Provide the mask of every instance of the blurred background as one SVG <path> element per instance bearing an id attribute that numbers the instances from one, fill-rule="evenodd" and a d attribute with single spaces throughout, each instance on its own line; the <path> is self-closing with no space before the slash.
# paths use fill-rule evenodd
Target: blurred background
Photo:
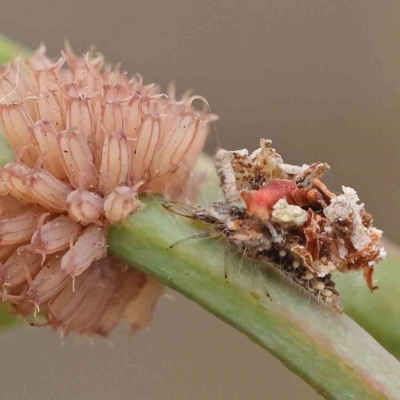
<path id="1" fill-rule="evenodd" d="M 77 52 L 84 52 L 92 44 L 112 62 L 120 62 L 131 75 L 139 71 L 147 83 L 158 82 L 165 87 L 173 79 L 181 90 L 189 88 L 208 99 L 212 111 L 220 116 L 208 146 L 210 152 L 218 145 L 231 149 L 257 148 L 261 137 L 270 138 L 288 163 L 324 161 L 332 165 L 327 180 L 338 191 L 343 184 L 355 187 L 387 238 L 398 242 L 400 206 L 400 66 L 399 39 L 400 3 L 396 0 L 250 0 L 246 2 L 234 0 L 107 1 L 85 0 L 75 1 L 22 0 L 13 2 L 0 0 L 0 32 L 34 49 L 44 41 L 51 55 L 57 58 L 66 38 Z M 3 362 L 1 377 L 1 399 L 105 400 L 110 398 L 143 400 L 224 399 L 319 399 L 314 391 L 248 339 L 179 295 L 171 292 L 160 303 L 150 329 L 131 337 L 121 330 L 114 334 L 111 341 L 68 338 L 63 344 L 58 335 L 44 329 L 21 328 L 0 335 L 0 350 Z"/>

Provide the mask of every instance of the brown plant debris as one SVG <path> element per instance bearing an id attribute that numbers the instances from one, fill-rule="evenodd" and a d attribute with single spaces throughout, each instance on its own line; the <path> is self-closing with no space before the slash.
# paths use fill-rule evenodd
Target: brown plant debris
<path id="1" fill-rule="evenodd" d="M 322 303 L 328 305 L 337 311 L 341 311 L 340 296 L 331 277 L 333 272 L 363 271 L 369 290 L 377 289 L 373 281 L 373 272 L 375 267 L 385 256 L 385 250 L 379 244 L 383 232 L 372 226 L 372 216 L 366 212 L 354 189 L 342 186 L 343 193 L 336 195 L 319 180 L 330 167 L 325 163 L 297 166 L 285 164 L 279 154 L 271 146 L 271 141 L 261 139 L 261 147 L 249 155 L 247 150 L 234 151 L 218 150 L 216 154 L 217 171 L 220 177 L 220 183 L 226 202 L 213 203 L 209 208 L 200 207 L 193 213 L 193 217 L 214 225 L 226 234 L 230 242 L 243 251 L 249 259 L 272 262 L 276 266 L 294 282 L 317 297 Z"/>

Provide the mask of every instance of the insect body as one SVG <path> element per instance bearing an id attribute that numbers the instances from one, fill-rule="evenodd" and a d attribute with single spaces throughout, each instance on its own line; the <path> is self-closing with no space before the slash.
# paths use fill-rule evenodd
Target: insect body
<path id="1" fill-rule="evenodd" d="M 237 246 L 250 259 L 271 262 L 276 266 L 295 283 L 314 295 L 322 302 L 337 311 L 341 312 L 340 297 L 332 278 L 332 273 L 336 271 L 344 272 L 363 270 L 369 289 L 373 290 L 377 288 L 373 283 L 373 273 L 375 265 L 385 256 L 385 250 L 379 244 L 382 233 L 371 225 L 372 217 L 365 210 L 363 204 L 358 204 L 359 200 L 355 190 L 343 186 L 343 194 L 336 196 L 318 179 L 329 169 L 327 164 L 317 163 L 300 167 L 283 163 L 282 158 L 270 146 L 272 142 L 263 140 L 260 148 L 250 155 L 246 151 L 230 152 L 219 150 L 216 155 L 217 171 L 220 177 L 222 190 L 226 201 L 213 204 L 209 207 L 201 207 L 193 212 L 192 218 L 211 224 L 225 233 L 230 242 Z"/>

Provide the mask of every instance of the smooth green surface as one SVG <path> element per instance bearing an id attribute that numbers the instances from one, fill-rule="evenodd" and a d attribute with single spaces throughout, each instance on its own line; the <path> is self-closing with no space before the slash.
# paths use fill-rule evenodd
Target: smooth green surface
<path id="1" fill-rule="evenodd" d="M 0 330 L 3 329 L 14 327 L 21 325 L 23 325 L 23 321 L 18 317 L 9 313 L 7 313 L 6 308 L 8 305 L 4 304 L 0 304 Z"/>
<path id="2" fill-rule="evenodd" d="M 382 263 L 376 270 L 376 276 L 379 289 L 371 293 L 366 286 L 365 281 L 361 273 L 353 275 L 345 274 L 337 275 L 335 279 L 338 288 L 342 296 L 344 305 L 345 312 L 355 320 L 395 356 L 400 359 L 400 259 L 389 254 L 387 261 Z"/>
<path id="3" fill-rule="evenodd" d="M 204 225 L 170 214 L 163 209 L 157 200 L 147 201 L 144 210 L 129 218 L 128 224 L 110 227 L 108 241 L 110 251 L 116 256 L 133 265 L 194 300 L 203 307 L 241 331 L 281 360 L 285 365 L 309 383 L 326 398 L 339 399 L 400 399 L 400 363 L 349 317 L 335 314 L 325 309 L 289 282 L 273 267 L 265 266 L 261 272 L 260 266 L 254 265 L 240 257 L 225 258 L 226 243 L 208 239 L 197 239 L 167 250 L 172 243 L 204 229 Z M 228 267 L 228 283 L 224 278 L 224 264 Z"/>

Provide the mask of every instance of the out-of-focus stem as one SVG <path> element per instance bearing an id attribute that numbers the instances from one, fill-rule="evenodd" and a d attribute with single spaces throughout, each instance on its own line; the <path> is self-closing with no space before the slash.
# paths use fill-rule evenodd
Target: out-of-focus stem
<path id="1" fill-rule="evenodd" d="M 27 49 L 20 45 L 6 38 L 0 34 L 0 64 L 3 64 L 8 62 L 14 57 L 22 54 L 27 53 Z"/>

